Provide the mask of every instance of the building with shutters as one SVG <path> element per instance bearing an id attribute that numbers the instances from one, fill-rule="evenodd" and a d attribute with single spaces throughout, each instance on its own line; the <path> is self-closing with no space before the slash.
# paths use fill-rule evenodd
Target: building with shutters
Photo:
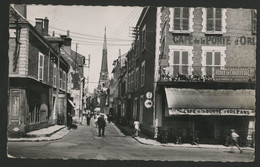
<path id="1" fill-rule="evenodd" d="M 256 40 L 256 10 L 246 9 L 188 7 L 144 7 L 134 31 L 135 37 L 132 47 L 127 55 L 128 81 L 127 89 L 128 91 L 126 108 L 131 120 L 137 119 L 141 122 L 142 132 L 149 134 L 160 140 L 161 136 L 167 136 L 169 142 L 186 142 L 190 143 L 195 140 L 201 143 L 213 143 L 224 144 L 227 135 L 231 129 L 235 129 L 240 135 L 239 145 L 248 145 L 254 143 L 255 123 L 255 98 Z"/>
<path id="2" fill-rule="evenodd" d="M 64 44 L 64 40 L 60 38 L 55 39 L 48 36 L 48 25 L 49 21 L 47 18 L 43 19 L 36 19 L 36 24 L 34 28 L 26 19 L 26 5 L 10 6 L 9 21 L 9 73 L 9 85 L 8 128 L 8 136 L 21 136 L 30 131 L 35 130 L 59 123 L 62 124 L 66 124 L 67 87 L 67 78 L 69 67 L 68 63 L 60 56 L 60 47 Z M 17 6 L 24 15 L 20 14 L 16 9 Z"/>
<path id="3" fill-rule="evenodd" d="M 181 139 L 184 142 L 191 142 L 198 139 L 200 143 L 217 143 L 225 144 L 225 136 L 230 133 L 230 129 L 234 129 L 240 134 L 239 145 L 246 145 L 254 140 L 255 108 L 255 84 L 256 50 L 256 11 L 249 9 L 213 8 L 205 8 L 201 7 L 191 8 L 183 7 L 169 8 L 161 7 L 157 9 L 155 67 L 155 104 L 154 111 L 155 115 L 154 119 L 155 137 L 159 137 L 162 132 L 167 131 L 169 141 L 176 142 Z"/>

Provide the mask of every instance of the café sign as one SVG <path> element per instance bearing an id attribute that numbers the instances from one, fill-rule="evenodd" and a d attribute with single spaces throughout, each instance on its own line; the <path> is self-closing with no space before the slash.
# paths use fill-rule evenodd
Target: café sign
<path id="1" fill-rule="evenodd" d="M 218 81 L 248 81 L 250 77 L 254 76 L 253 75 L 253 73 L 249 70 L 251 69 L 217 69 L 214 71 L 215 75 L 215 80 Z"/>
<path id="2" fill-rule="evenodd" d="M 169 109 L 169 115 L 207 115 L 224 116 L 228 116 L 226 115 L 235 116 L 255 116 L 255 112 L 254 114 L 253 110 L 245 109 L 179 109 L 181 108 L 176 109 L 172 108 L 173 109 Z"/>

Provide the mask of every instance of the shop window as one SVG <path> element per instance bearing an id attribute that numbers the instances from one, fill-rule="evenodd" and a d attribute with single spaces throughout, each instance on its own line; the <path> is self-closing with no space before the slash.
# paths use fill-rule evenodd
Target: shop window
<path id="1" fill-rule="evenodd" d="M 194 8 L 181 7 L 177 7 L 175 8 L 170 8 L 170 31 L 172 31 L 174 33 L 186 33 L 193 32 L 193 20 L 194 16 L 193 11 L 194 13 Z"/>
<path id="2" fill-rule="evenodd" d="M 43 80 L 44 72 L 44 55 L 43 54 L 39 52 L 39 55 L 38 59 L 39 57 L 38 62 L 38 78 L 41 82 Z"/>
<path id="3" fill-rule="evenodd" d="M 204 32 L 208 34 L 221 34 L 226 32 L 226 9 L 216 8 L 203 8 L 202 10 L 203 14 L 202 16 L 203 20 L 202 25 L 202 32 Z"/>
<path id="4" fill-rule="evenodd" d="M 256 10 L 252 10 L 252 34 L 256 34 L 257 30 L 257 11 Z"/>

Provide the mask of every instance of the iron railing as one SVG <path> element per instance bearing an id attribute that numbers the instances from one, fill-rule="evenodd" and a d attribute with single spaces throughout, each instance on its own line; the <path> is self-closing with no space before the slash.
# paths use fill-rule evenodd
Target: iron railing
<path id="1" fill-rule="evenodd" d="M 230 81 L 237 82 L 255 82 L 255 67 L 246 67 L 224 66 L 197 66 L 177 65 L 174 65 L 170 66 L 160 66 L 160 81 L 165 81 L 178 82 L 182 81 L 195 82 L 209 82 L 207 81 L 220 82 Z"/>

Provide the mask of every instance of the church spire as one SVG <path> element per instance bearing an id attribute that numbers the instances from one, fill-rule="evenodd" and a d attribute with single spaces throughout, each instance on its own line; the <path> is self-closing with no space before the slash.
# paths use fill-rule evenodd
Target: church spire
<path id="1" fill-rule="evenodd" d="M 105 26 L 104 35 L 104 41 L 102 55 L 102 60 L 101 69 L 100 73 L 99 84 L 104 85 L 104 84 L 106 85 L 109 81 L 108 71 L 107 58 L 107 47 L 106 32 L 106 28 Z"/>
<path id="2" fill-rule="evenodd" d="M 105 34 L 104 32 L 104 38 L 103 49 L 106 49 L 107 51 L 107 46 L 106 33 L 106 26 L 105 28 L 105 32 L 104 30 Z"/>

